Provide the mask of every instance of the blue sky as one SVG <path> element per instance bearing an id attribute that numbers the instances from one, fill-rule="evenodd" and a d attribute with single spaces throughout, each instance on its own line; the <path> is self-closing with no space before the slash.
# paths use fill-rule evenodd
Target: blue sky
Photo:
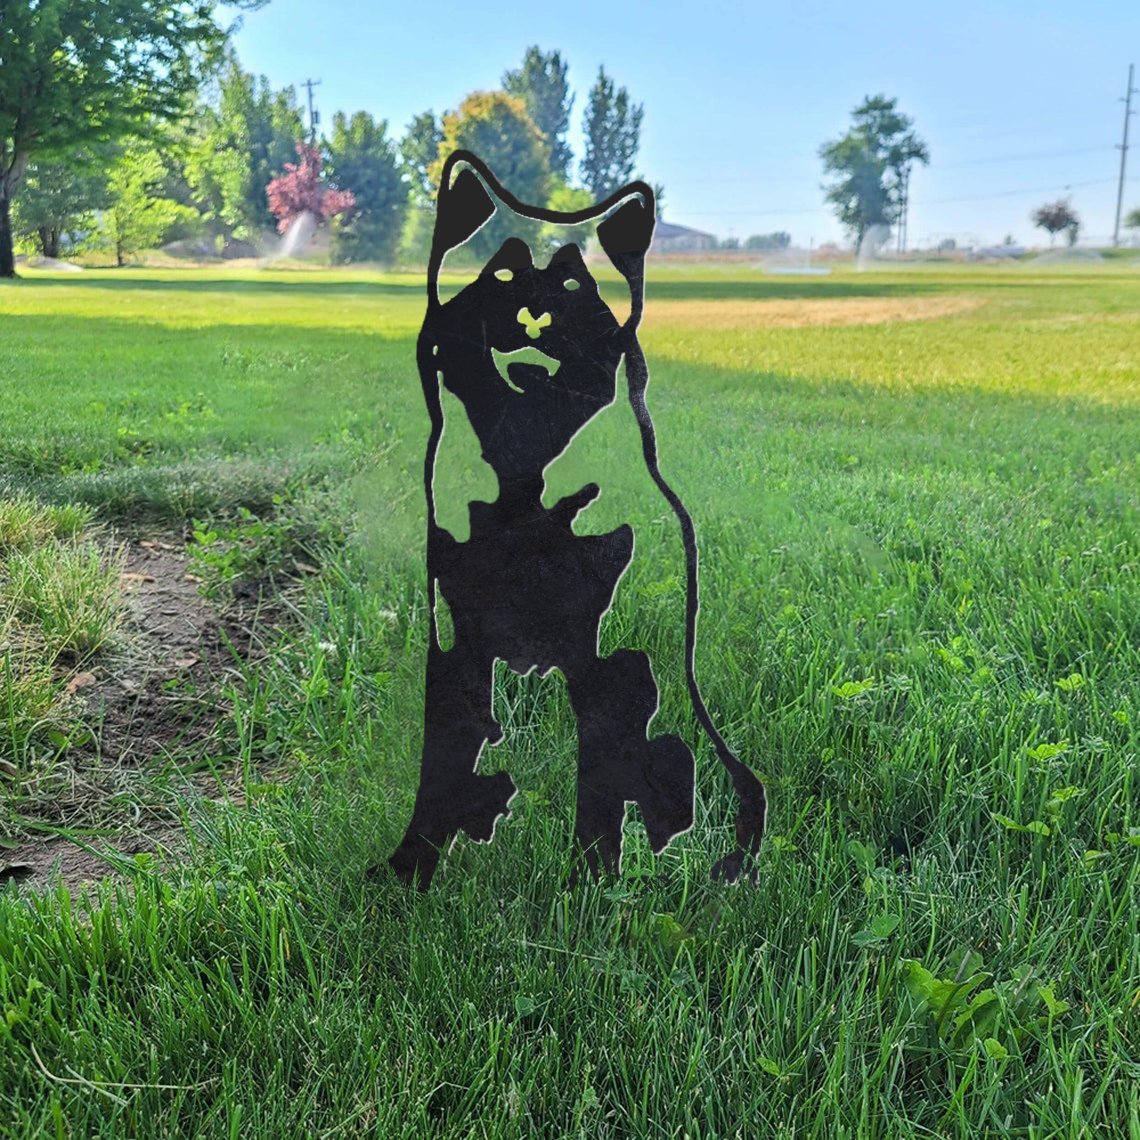
<path id="1" fill-rule="evenodd" d="M 638 173 L 666 187 L 666 218 L 725 236 L 787 229 L 799 245 L 841 239 L 841 230 L 822 203 L 819 145 L 845 130 L 851 109 L 868 93 L 895 95 L 931 148 L 932 163 L 912 176 L 911 244 L 939 239 L 1044 241 L 1027 218 L 1031 208 L 1068 192 L 1090 238 L 1111 235 L 1128 63 L 1140 63 L 1140 0 L 964 0 L 960 3 L 787 3 L 641 4 L 632 0 L 541 2 L 383 4 L 373 0 L 273 0 L 265 9 L 247 14 L 235 41 L 242 64 L 280 87 L 319 77 L 316 102 L 327 124 L 334 110 L 365 110 L 385 119 L 397 137 L 417 111 L 453 109 L 471 90 L 495 88 L 531 43 L 562 52 L 576 96 L 572 142 L 580 154 L 580 117 L 600 64 L 646 108 Z M 1140 206 L 1140 115 L 1133 125 L 1125 210 Z"/>

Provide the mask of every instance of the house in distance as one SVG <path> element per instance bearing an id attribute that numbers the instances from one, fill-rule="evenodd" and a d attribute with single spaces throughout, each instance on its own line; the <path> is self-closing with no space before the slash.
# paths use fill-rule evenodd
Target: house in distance
<path id="1" fill-rule="evenodd" d="M 650 255 L 678 252 L 691 252 L 716 249 L 716 239 L 713 235 L 687 227 L 658 220 L 649 251 Z"/>

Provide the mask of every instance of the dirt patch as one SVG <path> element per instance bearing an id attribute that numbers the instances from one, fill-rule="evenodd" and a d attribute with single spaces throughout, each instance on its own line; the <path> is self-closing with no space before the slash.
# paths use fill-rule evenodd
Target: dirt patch
<path id="1" fill-rule="evenodd" d="M 939 295 L 926 297 L 861 297 L 791 300 L 660 300 L 647 302 L 644 322 L 647 327 L 693 325 L 712 332 L 736 332 L 768 327 L 788 328 L 877 324 L 932 319 L 949 316 L 978 308 L 984 303 L 981 298 L 958 295 Z"/>
<path id="2" fill-rule="evenodd" d="M 139 854 L 161 855 L 160 848 L 168 854 L 176 854 L 184 842 L 181 833 L 170 829 L 133 837 L 116 837 L 113 841 L 92 838 L 85 846 L 63 839 L 25 844 L 5 850 L 0 860 L 0 891 L 13 886 L 40 891 L 58 881 L 72 890 L 84 884 L 94 883 L 118 873 L 117 865 L 124 857 L 131 858 Z M 99 857 L 102 851 L 107 857 Z"/>
<path id="3" fill-rule="evenodd" d="M 129 546 L 122 577 L 125 597 L 131 612 L 129 650 L 90 672 L 91 682 L 76 691 L 87 707 L 87 719 L 94 725 L 96 754 L 104 761 L 136 764 L 206 738 L 227 709 L 215 693 L 206 692 L 228 673 L 240 678 L 235 657 L 246 657 L 253 644 L 250 628 L 235 614 L 227 619 L 199 593 L 199 579 L 189 571 L 184 550 L 174 543 L 151 538 Z"/>
<path id="4" fill-rule="evenodd" d="M 69 688 L 84 730 L 56 762 L 27 774 L 21 783 L 21 812 L 39 825 L 104 836 L 83 841 L 93 850 L 128 856 L 178 845 L 178 804 L 184 796 L 209 798 L 231 794 L 231 773 L 215 773 L 208 763 L 219 729 L 231 712 L 225 691 L 243 682 L 242 665 L 263 655 L 265 638 L 280 623 L 281 613 L 253 595 L 222 610 L 199 593 L 199 579 L 191 572 L 184 546 L 177 538 L 150 538 L 128 542 L 122 573 L 123 593 L 129 612 L 121 648 L 105 653 L 70 679 Z M 0 849 L 0 890 L 13 883 L 39 891 L 59 878 L 69 888 L 115 873 L 113 863 L 66 839 L 57 838 Z"/>

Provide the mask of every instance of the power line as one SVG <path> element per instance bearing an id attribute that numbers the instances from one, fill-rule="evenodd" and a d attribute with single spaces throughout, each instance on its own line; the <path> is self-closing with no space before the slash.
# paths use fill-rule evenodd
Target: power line
<path id="1" fill-rule="evenodd" d="M 1132 113 L 1131 106 L 1132 95 L 1137 92 L 1133 85 L 1134 65 L 1130 63 L 1126 93 L 1124 100 L 1125 106 L 1122 142 L 1119 147 L 1121 154 L 1113 240 L 1114 247 L 1119 245 L 1119 234 L 1125 181 L 1126 161 L 1129 142 L 1129 124 Z"/>
<path id="2" fill-rule="evenodd" d="M 1018 161 L 1023 161 L 1097 154 L 1116 148 L 1104 145 L 1095 147 L 1088 147 L 1072 150 L 1001 156 L 993 156 L 964 160 L 952 163 L 938 163 L 938 169 L 946 169 Z"/>
<path id="3" fill-rule="evenodd" d="M 1087 113 L 1083 111 L 1071 111 L 1067 113 L 1058 107 L 1043 107 L 1022 119 L 1004 118 L 996 122 L 991 114 L 986 120 L 979 119 L 976 124 L 963 131 L 963 122 L 948 122 L 936 124 L 936 137 L 940 139 L 947 135 L 967 138 L 971 143 L 981 140 L 995 141 L 1013 139 L 1021 140 L 1029 133 L 1038 132 L 1045 128 L 1051 131 L 1087 126 Z"/>
<path id="4" fill-rule="evenodd" d="M 1040 152 L 999 156 L 990 156 L 947 163 L 938 162 L 932 166 L 933 172 L 972 166 L 1100 154 L 1120 148 L 1118 146 L 1107 145 L 1060 151 Z M 669 186 L 685 186 L 694 185 L 751 183 L 761 180 L 756 176 L 739 175 L 726 178 L 713 176 L 670 181 Z M 791 175 L 773 179 L 763 178 L 764 184 L 800 182 L 802 177 Z"/>
<path id="5" fill-rule="evenodd" d="M 1042 186 L 987 194 L 924 200 L 920 205 L 936 205 L 1014 197 L 1022 195 L 1054 192 L 1057 188 L 1057 184 L 1049 186 Z M 1115 180 L 1108 178 L 1067 183 L 1062 187 L 1066 190 L 1110 183 Z"/>
<path id="6" fill-rule="evenodd" d="M 1006 120 L 999 130 L 986 129 L 983 137 L 969 140 L 970 145 L 1014 137 L 1023 138 L 1027 131 L 1040 131 L 1046 123 L 1051 130 L 1067 124 L 1086 126 L 1087 120 L 1083 113 L 1066 115 L 1063 111 L 1047 114 L 1041 111 L 1022 121 L 1022 125 L 1011 128 Z M 970 165 L 976 162 L 989 162 L 1012 161 L 1089 154 L 1112 148 L 1110 143 L 1101 146 L 1059 151 L 966 160 L 952 164 L 938 163 L 940 170 L 949 166 Z M 816 156 L 814 148 L 807 152 L 803 149 L 779 154 L 765 152 L 765 157 L 770 161 L 788 161 Z M 666 164 L 691 162 L 692 155 L 688 153 L 672 153 L 656 154 L 657 160 Z M 938 125 L 936 133 L 936 143 L 948 130 L 962 125 L 960 121 Z M 978 121 L 980 125 L 992 129 L 994 122 L 992 115 Z M 688 180 L 689 181 L 722 181 L 715 178 Z M 740 181 L 751 180 L 740 177 Z"/>
<path id="7" fill-rule="evenodd" d="M 1055 192 L 1059 189 L 1067 190 L 1111 183 L 1115 181 L 1112 177 L 1068 183 L 1061 188 L 1055 183 L 1048 186 L 1027 187 L 1018 189 L 985 194 L 921 200 L 909 204 L 920 207 L 1007 198 L 1033 194 Z M 735 215 L 762 216 L 785 215 L 789 216 L 822 213 L 830 213 L 829 207 L 822 207 L 807 209 L 802 208 L 790 209 L 687 211 L 694 216 L 720 216 Z"/>

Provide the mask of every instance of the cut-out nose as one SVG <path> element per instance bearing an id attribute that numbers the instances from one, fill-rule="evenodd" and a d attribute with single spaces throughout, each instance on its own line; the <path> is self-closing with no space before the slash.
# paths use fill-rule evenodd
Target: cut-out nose
<path id="1" fill-rule="evenodd" d="M 527 306 L 519 310 L 517 317 L 518 322 L 525 326 L 528 337 L 532 339 L 538 339 L 541 334 L 541 330 L 552 325 L 552 317 L 550 313 L 546 312 L 537 317 L 532 316 Z"/>

